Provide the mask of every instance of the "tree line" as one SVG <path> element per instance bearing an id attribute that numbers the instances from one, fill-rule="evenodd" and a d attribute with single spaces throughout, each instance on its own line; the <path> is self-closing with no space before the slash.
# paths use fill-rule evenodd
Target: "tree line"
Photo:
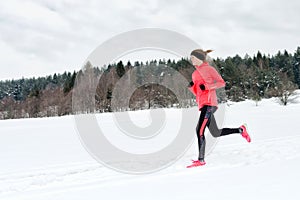
<path id="1" fill-rule="evenodd" d="M 132 64 L 129 60 L 125 65 L 122 61 L 110 64 L 106 67 L 97 67 L 88 61 L 82 70 L 51 75 L 45 77 L 0 81 L 0 119 L 43 117 L 58 116 L 73 114 L 72 107 L 72 94 L 74 89 L 75 79 L 79 80 L 88 72 L 92 75 L 94 80 L 100 81 L 92 83 L 96 85 L 95 102 L 95 110 L 91 111 L 82 110 L 82 112 L 108 112 L 117 111 L 111 105 L 112 97 L 115 85 L 124 76 L 137 86 L 129 101 L 129 105 L 127 109 L 131 110 L 146 109 L 160 107 L 187 107 L 195 105 L 194 98 L 192 94 L 181 89 L 183 86 L 184 82 L 179 82 L 180 79 L 174 71 L 179 72 L 187 81 L 191 81 L 191 75 L 195 68 L 190 63 L 188 58 L 183 58 L 177 61 L 173 60 L 154 60 L 145 62 L 145 63 L 137 61 Z M 263 98 L 279 97 L 285 105 L 289 96 L 294 90 L 300 88 L 300 47 L 298 47 L 295 52 L 291 53 L 286 51 L 280 52 L 275 55 L 265 55 L 258 51 L 257 54 L 252 56 L 246 55 L 242 57 L 238 55 L 224 59 L 220 58 L 212 59 L 211 63 L 220 73 L 226 82 L 225 92 L 227 100 L 240 101 L 247 99 L 252 99 L 258 101 Z M 174 86 L 173 91 L 159 84 L 148 84 L 140 85 L 144 80 L 149 78 L 154 75 L 154 79 L 162 81 L 167 80 Z M 183 96 L 187 100 L 183 103 L 178 101 L 176 94 Z M 165 66 L 172 70 L 166 71 Z M 149 68 L 154 69 L 149 73 Z M 130 72 L 134 69 L 134 73 Z"/>

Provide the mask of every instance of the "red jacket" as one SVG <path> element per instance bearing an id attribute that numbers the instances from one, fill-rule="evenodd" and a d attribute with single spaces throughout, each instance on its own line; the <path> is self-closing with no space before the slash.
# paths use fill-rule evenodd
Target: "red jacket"
<path id="1" fill-rule="evenodd" d="M 196 97 L 196 101 L 198 105 L 199 109 L 201 109 L 204 105 L 213 106 L 218 106 L 216 91 L 217 88 L 220 88 L 225 86 L 225 82 L 224 81 L 218 72 L 211 66 L 206 62 L 205 62 L 199 66 L 196 66 L 196 70 L 194 71 L 192 75 L 192 79 L 194 83 L 194 85 L 189 88 L 191 91 Z M 205 90 L 201 90 L 200 87 L 201 83 L 205 86 Z"/>

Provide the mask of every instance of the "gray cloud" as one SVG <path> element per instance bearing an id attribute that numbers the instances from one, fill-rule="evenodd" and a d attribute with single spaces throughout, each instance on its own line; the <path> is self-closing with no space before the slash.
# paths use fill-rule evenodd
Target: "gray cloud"
<path id="1" fill-rule="evenodd" d="M 148 27 L 164 28 L 180 32 L 195 40 L 204 48 L 214 48 L 213 57 L 222 57 L 231 56 L 237 53 L 242 55 L 246 53 L 253 54 L 258 50 L 272 54 L 283 49 L 294 51 L 299 44 L 300 25 L 298 25 L 300 2 L 295 0 L 289 1 L 280 1 L 263 0 L 243 1 L 231 0 L 227 1 L 217 0 L 212 1 L 192 0 L 184 2 L 167 0 L 163 1 L 154 0 L 150 1 L 143 0 L 137 1 L 120 1 L 116 0 L 106 1 L 95 1 L 63 0 L 57 1 L 43 0 L 0 2 L 0 48 L 1 58 L 0 63 L 2 72 L 0 79 L 15 78 L 43 75 L 56 72 L 79 69 L 81 64 L 91 51 L 104 41 L 117 34 L 134 29 Z"/>

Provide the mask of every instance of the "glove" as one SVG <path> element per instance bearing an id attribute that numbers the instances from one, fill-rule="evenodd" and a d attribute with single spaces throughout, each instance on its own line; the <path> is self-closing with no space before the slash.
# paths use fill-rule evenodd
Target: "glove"
<path id="1" fill-rule="evenodd" d="M 205 90 L 205 86 L 206 85 L 202 84 L 199 86 L 202 91 Z"/>
<path id="2" fill-rule="evenodd" d="M 191 87 L 195 84 L 193 83 L 195 82 L 191 81 L 188 86 L 189 87 Z"/>

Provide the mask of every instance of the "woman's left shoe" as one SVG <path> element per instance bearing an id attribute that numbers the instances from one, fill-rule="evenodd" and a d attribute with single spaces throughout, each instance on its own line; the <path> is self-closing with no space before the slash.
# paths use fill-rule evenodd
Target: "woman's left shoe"
<path id="1" fill-rule="evenodd" d="M 192 160 L 192 164 L 186 167 L 187 168 L 189 168 L 201 166 L 205 165 L 207 163 L 203 160 L 204 161 L 196 160 Z"/>

